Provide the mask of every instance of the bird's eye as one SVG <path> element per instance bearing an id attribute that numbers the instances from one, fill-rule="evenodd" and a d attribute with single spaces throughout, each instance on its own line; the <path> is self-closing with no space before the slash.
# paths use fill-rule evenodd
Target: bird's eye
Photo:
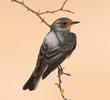
<path id="1" fill-rule="evenodd" d="M 63 22 L 64 25 L 68 24 L 66 23 L 68 22 Z"/>

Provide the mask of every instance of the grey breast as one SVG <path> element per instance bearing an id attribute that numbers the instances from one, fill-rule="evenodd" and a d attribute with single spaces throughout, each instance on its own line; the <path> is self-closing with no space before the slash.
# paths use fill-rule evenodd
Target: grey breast
<path id="1" fill-rule="evenodd" d="M 48 33 L 45 37 L 44 42 L 48 47 L 50 49 L 54 49 L 58 48 L 60 44 L 62 44 L 65 40 L 67 36 L 67 32 L 59 31 L 56 32 L 52 31 Z"/>

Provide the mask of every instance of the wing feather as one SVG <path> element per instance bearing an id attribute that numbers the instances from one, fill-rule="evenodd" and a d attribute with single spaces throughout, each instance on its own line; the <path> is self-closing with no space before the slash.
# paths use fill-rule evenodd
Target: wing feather
<path id="1" fill-rule="evenodd" d="M 69 56 L 75 48 L 76 46 L 76 35 L 72 33 L 67 37 L 67 38 L 63 44 L 61 44 L 61 46 L 55 50 L 51 51 L 53 50 L 49 51 L 49 49 L 46 55 L 46 59 L 48 60 L 49 64 L 48 68 L 47 68 L 42 77 L 43 79 L 47 77 L 49 74 L 51 72 L 57 68 L 65 59 L 65 58 Z"/>

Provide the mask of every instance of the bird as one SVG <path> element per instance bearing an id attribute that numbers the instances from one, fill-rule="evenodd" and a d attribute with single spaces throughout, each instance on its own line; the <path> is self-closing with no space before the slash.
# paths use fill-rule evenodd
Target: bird
<path id="1" fill-rule="evenodd" d="M 36 66 L 33 72 L 28 80 L 23 87 L 23 90 L 29 89 L 30 91 L 35 90 L 39 82 L 39 81 L 41 78 L 44 79 L 52 72 L 61 65 L 61 64 L 64 60 L 70 56 L 76 47 L 77 41 L 76 34 L 70 31 L 72 25 L 79 23 L 81 22 L 77 21 L 73 21 L 69 18 L 65 17 L 61 17 L 63 18 L 60 18 L 54 21 L 51 25 L 50 31 L 48 32 L 44 38 L 43 42 L 40 48 L 37 61 Z"/>

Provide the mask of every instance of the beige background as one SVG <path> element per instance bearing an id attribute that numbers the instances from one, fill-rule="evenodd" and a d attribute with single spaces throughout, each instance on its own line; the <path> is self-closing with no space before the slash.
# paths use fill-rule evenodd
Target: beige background
<path id="1" fill-rule="evenodd" d="M 75 32 L 77 34 L 78 42 L 77 48 L 69 59 L 66 60 L 62 65 L 66 67 L 64 71 L 69 72 L 73 75 L 71 77 L 63 76 L 63 86 L 65 90 L 65 96 L 70 98 L 73 100 L 110 100 L 110 0 L 68 0 L 67 4 L 66 4 L 65 8 L 75 11 L 74 15 L 72 14 L 61 12 L 52 15 L 52 14 L 45 15 L 45 19 L 50 23 L 51 23 L 58 18 L 66 16 L 74 20 L 79 20 L 81 23 L 72 27 L 71 31 Z M 41 80 L 39 85 L 37 89 L 33 92 L 27 91 L 22 91 L 22 87 L 27 80 L 34 69 L 37 57 L 38 51 L 44 37 L 49 30 L 49 29 L 45 24 L 41 23 L 39 19 L 35 15 L 30 12 L 26 12 L 26 9 L 19 5 L 15 3 L 10 2 L 10 0 L 1 0 L 0 5 L 0 99 L 3 100 L 62 100 L 58 88 L 54 84 L 57 80 L 57 70 L 55 71 L 47 78 L 43 81 Z M 51 10 L 58 9 L 56 8 L 60 7 L 64 0 L 25 0 L 26 3 L 31 7 L 36 10 L 44 11 L 48 9 Z"/>

